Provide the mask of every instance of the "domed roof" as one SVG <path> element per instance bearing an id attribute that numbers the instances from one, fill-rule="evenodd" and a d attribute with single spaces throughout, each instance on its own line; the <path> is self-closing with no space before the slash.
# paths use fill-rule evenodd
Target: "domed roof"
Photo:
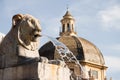
<path id="1" fill-rule="evenodd" d="M 79 37 L 77 37 L 77 33 L 75 31 L 75 25 L 74 27 L 75 23 L 74 25 L 75 20 L 74 19 L 68 10 L 63 17 L 63 19 L 61 21 L 62 25 L 62 29 L 60 33 L 60 37 L 56 38 L 61 42 L 64 43 L 73 53 L 76 57 L 76 58 L 82 62 L 87 62 L 96 64 L 100 65 L 104 65 L 105 64 L 103 56 L 99 49 L 93 44 L 87 40 L 83 38 Z M 47 43 L 41 47 L 39 51 L 41 56 L 44 56 L 48 58 L 49 59 L 57 59 L 61 57 L 57 54 L 59 54 L 56 50 L 54 45 L 50 42 Z"/>
<path id="2" fill-rule="evenodd" d="M 75 55 L 78 60 L 88 62 L 97 64 L 102 65 L 104 65 L 105 64 L 103 56 L 99 49 L 93 44 L 87 40 L 83 38 L 79 37 L 71 36 L 63 36 L 56 38 L 61 42 L 65 44 L 70 50 L 71 51 L 72 51 L 74 55 Z M 50 59 L 54 59 L 58 57 L 56 54 L 58 53 L 55 51 L 55 48 L 51 42 L 46 43 L 44 46 L 41 47 L 39 51 L 41 56 L 44 56 Z"/>

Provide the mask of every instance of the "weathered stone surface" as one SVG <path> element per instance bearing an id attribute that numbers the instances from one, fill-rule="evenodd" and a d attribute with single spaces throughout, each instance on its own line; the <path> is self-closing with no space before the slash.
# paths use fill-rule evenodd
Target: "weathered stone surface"
<path id="1" fill-rule="evenodd" d="M 20 62 L 23 62 L 27 60 L 28 61 L 27 59 L 39 58 L 38 47 L 39 43 L 39 39 L 38 39 L 40 35 L 41 29 L 38 19 L 37 19 L 32 16 L 28 14 L 18 14 L 14 16 L 13 15 L 12 23 L 12 27 L 8 34 L 5 36 L 0 45 L 0 68 L 2 68 L 11 67 L 16 65 Z"/>
<path id="2" fill-rule="evenodd" d="M 0 80 L 70 80 L 70 69 L 69 71 L 68 67 L 64 67 L 60 65 L 58 65 L 60 66 L 51 64 L 45 63 L 36 62 L 34 63 L 27 64 L 21 65 L 16 67 L 6 68 L 2 70 L 0 68 Z"/>

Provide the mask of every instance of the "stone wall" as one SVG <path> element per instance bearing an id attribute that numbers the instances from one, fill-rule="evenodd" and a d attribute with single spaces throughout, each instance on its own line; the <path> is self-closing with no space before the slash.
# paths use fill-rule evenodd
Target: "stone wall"
<path id="1" fill-rule="evenodd" d="M 70 72 L 68 68 L 69 67 L 58 65 L 45 63 L 37 62 L 33 62 L 35 63 L 31 63 L 18 66 L 14 67 L 7 68 L 3 69 L 0 69 L 0 80 L 70 80 Z"/>

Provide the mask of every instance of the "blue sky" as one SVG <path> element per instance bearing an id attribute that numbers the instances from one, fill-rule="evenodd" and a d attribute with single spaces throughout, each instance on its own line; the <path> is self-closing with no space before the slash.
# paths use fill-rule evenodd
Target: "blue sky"
<path id="1" fill-rule="evenodd" d="M 55 37 L 54 38 L 59 36 L 59 30 L 61 26 L 60 20 L 61 20 L 66 11 L 66 5 L 69 4 L 69 10 L 71 14 L 72 14 L 76 21 L 75 26 L 76 24 L 76 30 L 78 35 L 92 42 L 93 43 L 100 49 L 104 56 L 106 63 L 106 64 L 109 68 L 108 67 L 107 74 L 108 78 L 113 77 L 113 80 L 117 80 L 120 79 L 119 72 L 120 74 L 120 36 L 119 38 L 120 32 L 120 0 L 1 0 L 0 3 L 0 32 L 6 34 L 7 34 L 11 27 L 12 20 L 12 16 L 19 13 L 26 14 L 30 14 L 34 16 L 39 19 L 42 27 L 42 33 L 51 36 Z M 43 44 L 43 42 L 41 39 L 41 44 Z"/>

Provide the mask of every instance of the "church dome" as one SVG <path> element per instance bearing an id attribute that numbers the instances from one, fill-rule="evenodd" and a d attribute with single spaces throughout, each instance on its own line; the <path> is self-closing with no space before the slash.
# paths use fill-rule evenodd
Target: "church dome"
<path id="1" fill-rule="evenodd" d="M 61 21 L 62 27 L 60 28 L 62 28 L 60 33 L 60 37 L 57 38 L 57 40 L 61 42 L 67 46 L 72 53 L 73 51 L 73 53 L 80 62 L 86 62 L 100 65 L 104 65 L 105 64 L 103 56 L 99 49 L 92 43 L 89 41 L 83 38 L 79 37 L 77 37 L 77 33 L 75 31 L 75 23 L 74 25 L 75 21 L 74 19 L 68 10 L 63 17 L 63 19 Z M 53 42 L 49 42 L 47 43 L 41 47 L 39 51 L 41 56 L 44 56 L 48 58 L 49 59 L 57 59 L 61 56 L 58 56 L 58 52 L 56 51 L 55 46 L 51 43 Z"/>

